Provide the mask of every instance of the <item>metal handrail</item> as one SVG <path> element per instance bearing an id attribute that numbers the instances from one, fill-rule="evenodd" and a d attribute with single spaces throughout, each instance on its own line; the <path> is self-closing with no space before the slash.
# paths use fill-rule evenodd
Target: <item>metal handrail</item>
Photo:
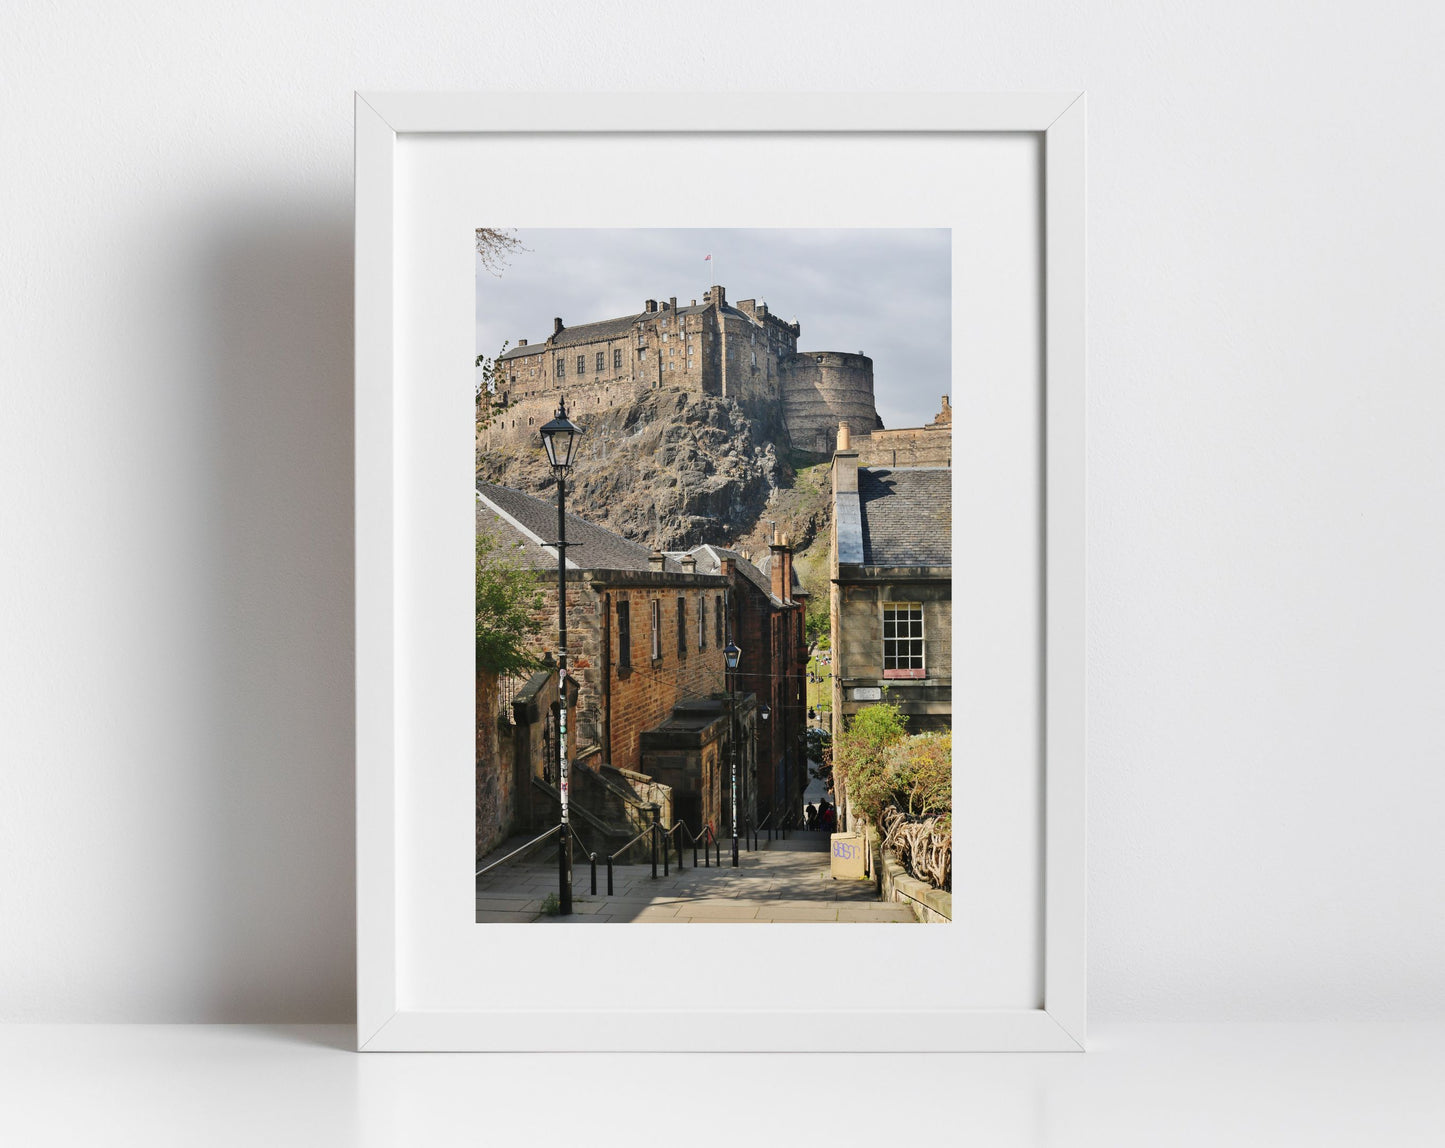
<path id="1" fill-rule="evenodd" d="M 474 878 L 479 876 L 505 863 L 518 855 L 559 832 L 561 824 L 553 826 L 542 834 L 509 853 L 502 858 L 476 871 Z"/>
<path id="2" fill-rule="evenodd" d="M 651 865 L 653 878 L 657 878 L 658 844 L 659 835 L 663 840 L 662 855 L 664 877 L 670 874 L 669 840 L 677 833 L 678 867 L 683 868 L 683 837 L 687 837 L 693 845 L 693 867 L 697 868 L 697 845 L 699 841 L 704 842 L 705 867 L 713 867 L 713 857 L 708 847 L 710 843 L 717 848 L 717 866 L 721 868 L 720 845 L 711 826 L 704 824 L 698 833 L 694 834 L 683 820 L 678 820 L 665 829 L 656 820 L 618 850 L 606 857 L 607 895 L 614 896 L 614 860 L 646 836 L 652 834 L 652 852 Z M 594 894 L 595 890 L 595 854 L 593 859 Z"/>
<path id="3" fill-rule="evenodd" d="M 607 860 L 610 864 L 617 857 L 625 852 L 644 837 L 653 832 L 656 827 L 653 825 L 649 825 L 623 846 L 613 853 L 607 856 Z"/>

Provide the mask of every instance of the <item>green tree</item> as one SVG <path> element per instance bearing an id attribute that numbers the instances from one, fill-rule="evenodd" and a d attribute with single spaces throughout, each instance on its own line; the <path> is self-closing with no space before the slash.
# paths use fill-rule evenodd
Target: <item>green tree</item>
<path id="1" fill-rule="evenodd" d="M 476 662 L 478 669 L 502 675 L 518 675 L 536 669 L 540 662 L 528 650 L 529 640 L 542 630 L 540 613 L 545 602 L 534 571 L 524 565 L 514 556 L 503 553 L 496 540 L 485 533 L 476 536 Z"/>
<path id="2" fill-rule="evenodd" d="M 807 640 L 813 648 L 828 648 L 830 633 L 830 608 L 828 598 L 824 595 L 815 594 L 808 597 L 805 616 L 805 634 Z"/>

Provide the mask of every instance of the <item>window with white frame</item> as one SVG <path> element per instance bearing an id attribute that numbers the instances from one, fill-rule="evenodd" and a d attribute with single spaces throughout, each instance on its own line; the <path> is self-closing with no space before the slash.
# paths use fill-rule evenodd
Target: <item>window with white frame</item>
<path id="1" fill-rule="evenodd" d="M 917 602 L 885 602 L 883 606 L 883 678 L 924 678 L 924 648 L 922 604 Z"/>

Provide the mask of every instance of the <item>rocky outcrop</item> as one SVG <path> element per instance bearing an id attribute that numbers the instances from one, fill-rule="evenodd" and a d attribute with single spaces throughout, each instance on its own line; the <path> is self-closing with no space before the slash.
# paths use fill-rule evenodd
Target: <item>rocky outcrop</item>
<path id="1" fill-rule="evenodd" d="M 734 399 L 660 390 L 610 408 L 571 411 L 572 420 L 587 431 L 569 486 L 569 510 L 641 544 L 675 550 L 705 543 L 726 544 L 753 531 L 774 493 L 791 486 L 794 477 L 781 444 L 788 442 L 777 404 L 747 408 Z M 478 435 L 477 478 L 544 496 L 553 486 L 538 440 L 484 447 L 485 437 Z"/>

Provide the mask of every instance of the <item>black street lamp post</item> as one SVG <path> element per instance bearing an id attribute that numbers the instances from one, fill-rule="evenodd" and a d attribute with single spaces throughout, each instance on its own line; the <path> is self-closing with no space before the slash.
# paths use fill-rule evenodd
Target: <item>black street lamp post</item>
<path id="1" fill-rule="evenodd" d="M 729 691 L 730 724 L 732 729 L 731 746 L 731 814 L 732 846 L 732 866 L 737 867 L 739 863 L 738 846 L 738 819 L 737 796 L 738 744 L 736 714 L 735 672 L 739 663 L 741 650 L 734 642 L 730 641 L 723 650 L 729 677 Z"/>
<path id="2" fill-rule="evenodd" d="M 572 847 L 569 817 L 569 772 L 567 730 L 567 644 L 565 507 L 566 475 L 572 464 L 577 441 L 584 431 L 568 420 L 564 398 L 559 401 L 555 417 L 541 428 L 541 435 L 549 463 L 557 480 L 558 538 L 556 544 L 558 559 L 558 596 L 559 616 L 558 667 L 559 721 L 558 787 L 560 811 L 560 830 L 558 856 L 560 915 L 572 914 Z"/>

